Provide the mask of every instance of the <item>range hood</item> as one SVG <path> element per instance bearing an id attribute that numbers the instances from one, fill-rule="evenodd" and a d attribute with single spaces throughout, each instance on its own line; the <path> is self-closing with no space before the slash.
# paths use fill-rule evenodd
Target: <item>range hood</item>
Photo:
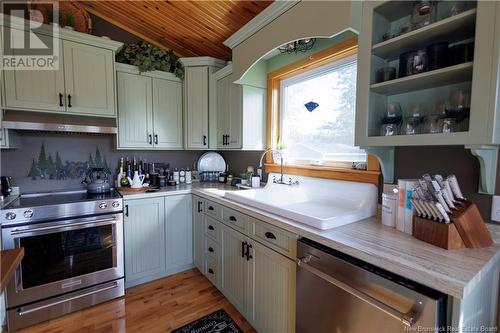
<path id="1" fill-rule="evenodd" d="M 40 113 L 36 112 L 16 111 L 6 110 L 3 115 L 2 128 L 17 130 L 44 131 L 53 132 L 67 132 L 86 133 L 109 134 L 117 134 L 116 118 L 106 118 L 86 116 L 76 116 L 61 114 Z"/>

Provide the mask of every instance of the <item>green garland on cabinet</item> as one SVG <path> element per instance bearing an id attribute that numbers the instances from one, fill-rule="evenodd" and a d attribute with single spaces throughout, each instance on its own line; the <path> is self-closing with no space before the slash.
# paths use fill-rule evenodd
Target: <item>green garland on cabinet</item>
<path id="1" fill-rule="evenodd" d="M 171 51 L 167 51 L 149 43 L 142 41 L 134 43 L 128 43 L 116 54 L 116 61 L 122 63 L 133 65 L 138 67 L 140 72 L 145 72 L 157 70 L 173 73 L 177 78 L 184 79 L 184 68 L 178 57 Z"/>

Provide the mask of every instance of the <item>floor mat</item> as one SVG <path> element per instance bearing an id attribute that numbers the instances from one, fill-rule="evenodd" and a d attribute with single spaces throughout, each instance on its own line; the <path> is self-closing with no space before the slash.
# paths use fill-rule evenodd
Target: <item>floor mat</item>
<path id="1" fill-rule="evenodd" d="M 243 333 L 243 332 L 226 311 L 221 309 L 208 315 L 203 317 L 188 324 L 182 327 L 175 329 L 170 333 Z"/>

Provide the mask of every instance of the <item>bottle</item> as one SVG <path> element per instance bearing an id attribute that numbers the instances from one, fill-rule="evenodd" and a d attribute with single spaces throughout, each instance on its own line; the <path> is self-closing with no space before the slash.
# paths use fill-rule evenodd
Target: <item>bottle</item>
<path id="1" fill-rule="evenodd" d="M 175 168 L 173 174 L 173 178 L 176 183 L 176 185 L 178 185 L 180 180 L 180 176 L 179 172 L 177 168 Z"/>
<path id="2" fill-rule="evenodd" d="M 188 168 L 186 169 L 185 180 L 186 184 L 192 184 L 192 173 L 190 169 Z"/>
<path id="3" fill-rule="evenodd" d="M 117 187 L 121 186 L 121 179 L 123 175 L 123 158 L 121 158 L 119 168 L 119 170 L 116 181 L 116 185 Z"/>

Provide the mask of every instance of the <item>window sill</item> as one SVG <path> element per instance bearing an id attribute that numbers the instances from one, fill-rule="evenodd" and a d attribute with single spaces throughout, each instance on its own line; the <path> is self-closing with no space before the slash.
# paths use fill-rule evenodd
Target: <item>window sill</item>
<path id="1" fill-rule="evenodd" d="M 297 175 L 321 178 L 332 179 L 369 183 L 379 186 L 381 171 L 359 170 L 348 168 L 317 166 L 289 165 L 283 165 L 283 172 L 286 174 Z M 268 173 L 272 172 L 275 173 L 280 173 L 281 169 L 279 164 L 265 164 L 265 172 Z"/>

